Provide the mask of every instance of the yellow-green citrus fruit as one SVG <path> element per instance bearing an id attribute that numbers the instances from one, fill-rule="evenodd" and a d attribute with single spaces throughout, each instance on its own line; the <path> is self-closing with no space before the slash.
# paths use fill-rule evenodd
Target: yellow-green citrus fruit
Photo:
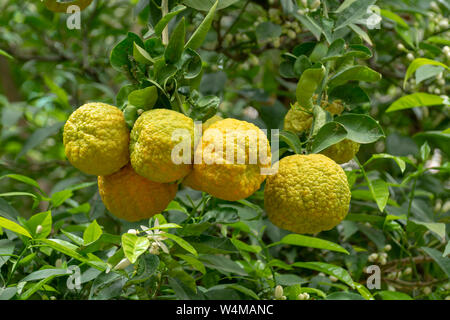
<path id="1" fill-rule="evenodd" d="M 215 115 L 214 116 L 210 118 L 206 121 L 204 122 L 202 126 L 202 130 L 203 132 L 209 128 L 212 124 L 221 120 L 223 120 L 223 118 L 221 116 Z"/>
<path id="2" fill-rule="evenodd" d="M 154 109 L 145 112 L 139 117 L 135 123 L 131 132 L 130 145 L 130 152 L 131 164 L 136 172 L 142 176 L 156 182 L 173 182 L 186 176 L 192 169 L 192 163 L 194 144 L 194 124 L 192 119 L 178 112 L 166 109 Z M 172 154 L 179 156 L 178 160 L 174 161 Z M 188 159 L 181 159 L 184 155 Z"/>
<path id="3" fill-rule="evenodd" d="M 65 148 L 65 154 L 72 165 L 85 173 L 99 176 L 113 174 L 129 162 L 129 139 L 130 135 L 122 112 L 117 107 L 102 103 L 89 103 L 80 107 L 71 114 L 64 127 L 63 140 Z"/>
<path id="4" fill-rule="evenodd" d="M 310 111 L 305 110 L 298 105 L 297 101 L 290 109 L 287 113 L 284 119 L 284 130 L 286 130 L 298 134 L 300 134 L 310 129 L 312 124 L 313 118 L 312 110 Z"/>
<path id="5" fill-rule="evenodd" d="M 159 183 L 151 181 L 135 173 L 135 172 L 129 164 L 119 171 L 111 175 L 98 177 L 98 182 L 99 192 L 105 206 L 111 213 L 119 218 L 129 221 L 137 221 L 151 217 L 156 214 L 161 213 L 174 198 L 177 191 L 177 183 Z"/>
<path id="6" fill-rule="evenodd" d="M 341 100 L 334 100 L 334 101 L 330 103 L 327 102 L 321 106 L 325 108 L 325 109 L 333 115 L 340 115 L 344 110 L 344 105 L 343 105 Z"/>
<path id="7" fill-rule="evenodd" d="M 307 131 L 311 128 L 313 120 L 313 111 L 304 109 L 299 106 L 297 101 L 290 109 L 286 115 L 284 119 L 284 130 L 286 130 L 298 134 L 300 134 Z M 336 100 L 329 104 L 326 100 L 322 100 L 321 107 L 328 111 L 333 115 L 340 115 L 344 110 L 344 106 L 340 100 Z M 313 99 L 317 99 L 316 97 Z"/>
<path id="8" fill-rule="evenodd" d="M 266 175 L 263 169 L 270 170 L 271 160 L 270 145 L 264 132 L 251 123 L 234 119 L 225 119 L 214 123 L 205 131 L 196 149 L 195 154 L 194 170 L 183 183 L 196 189 L 206 192 L 220 199 L 234 201 L 246 198 L 258 190 Z"/>
<path id="9" fill-rule="evenodd" d="M 353 158 L 359 150 L 360 144 L 348 139 L 344 139 L 344 140 L 323 150 L 321 153 L 330 158 L 339 164 L 345 163 L 353 159 Z"/>
<path id="10" fill-rule="evenodd" d="M 346 175 L 342 168 L 332 160 L 322 154 L 312 154 L 310 155 L 294 155 L 286 157 L 278 162 L 278 171 L 273 175 L 269 175 L 266 182 L 264 198 L 265 209 L 271 222 L 281 228 L 294 232 L 311 234 L 326 230 L 330 230 L 342 221 L 348 212 L 351 195 Z"/>

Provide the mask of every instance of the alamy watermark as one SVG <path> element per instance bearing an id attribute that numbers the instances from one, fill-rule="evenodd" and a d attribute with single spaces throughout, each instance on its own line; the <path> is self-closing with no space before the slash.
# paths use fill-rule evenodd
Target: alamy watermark
<path id="1" fill-rule="evenodd" d="M 61 13 L 65 13 L 69 14 L 66 21 L 66 25 L 68 29 L 73 30 L 75 29 L 80 30 L 81 28 L 81 12 L 91 4 L 94 0 L 77 0 L 69 2 L 59 2 L 56 0 L 45 0 L 44 3 L 48 10 Z"/>

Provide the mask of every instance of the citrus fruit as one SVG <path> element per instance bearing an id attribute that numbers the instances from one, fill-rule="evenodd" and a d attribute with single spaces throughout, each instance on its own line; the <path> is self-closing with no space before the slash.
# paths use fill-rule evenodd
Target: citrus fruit
<path id="1" fill-rule="evenodd" d="M 131 132 L 130 143 L 130 152 L 131 164 L 136 172 L 142 176 L 156 182 L 173 182 L 186 176 L 192 169 L 192 165 L 194 138 L 194 124 L 192 119 L 176 111 L 165 109 L 154 109 L 145 112 L 139 117 L 135 123 Z"/>
<path id="2" fill-rule="evenodd" d="M 107 104 L 95 102 L 86 104 L 80 107 L 71 114 L 64 127 L 63 140 L 65 148 L 65 153 L 71 164 L 80 170 L 85 173 L 99 176 L 111 174 L 117 171 L 129 162 L 129 131 L 126 125 L 123 113 L 117 108 Z"/>
<path id="3" fill-rule="evenodd" d="M 235 201 L 246 198 L 259 189 L 266 176 L 264 169 L 270 169 L 271 156 L 269 143 L 263 131 L 251 123 L 234 119 L 225 119 L 214 123 L 205 131 L 195 151 L 195 159 L 193 172 L 185 179 L 184 184 L 201 191 L 207 192 L 217 198 L 231 201 Z"/>
<path id="4" fill-rule="evenodd" d="M 325 149 L 321 153 L 330 158 L 339 164 L 345 163 L 353 159 L 353 158 L 359 150 L 360 144 L 348 139 L 344 139 L 344 140 Z"/>
<path id="5" fill-rule="evenodd" d="M 268 216 L 272 223 L 281 228 L 298 233 L 307 233 L 311 234 L 330 229 L 334 227 L 342 221 L 348 212 L 351 195 L 346 175 L 342 168 L 332 160 L 322 154 L 312 154 L 310 155 L 294 155 L 283 158 L 278 163 L 278 171 L 273 175 L 269 175 L 266 182 L 264 198 L 264 203 Z"/>
<path id="6" fill-rule="evenodd" d="M 159 183 L 151 181 L 139 175 L 132 169 L 131 165 L 128 164 L 119 171 L 111 175 L 98 177 L 98 182 L 99 192 L 105 206 L 111 213 L 119 218 L 129 221 L 137 221 L 151 217 L 156 214 L 161 213 L 174 198 L 177 191 L 177 184 Z"/>

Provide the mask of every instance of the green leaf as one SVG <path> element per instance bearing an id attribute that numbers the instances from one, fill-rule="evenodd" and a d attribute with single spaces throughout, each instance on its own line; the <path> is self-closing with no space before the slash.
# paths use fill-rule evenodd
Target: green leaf
<path id="1" fill-rule="evenodd" d="M 21 158 L 24 155 L 30 150 L 41 144 L 48 138 L 53 135 L 57 133 L 64 124 L 64 122 L 59 122 L 47 127 L 40 128 L 34 131 L 32 135 L 28 138 L 25 144 L 19 153 L 16 158 L 17 159 Z"/>
<path id="2" fill-rule="evenodd" d="M 429 42 L 442 45 L 450 46 L 450 40 L 442 37 L 437 36 L 433 36 L 429 38 L 425 41 Z"/>
<path id="3" fill-rule="evenodd" d="M 194 247 L 185 240 L 183 238 L 176 236 L 172 234 L 167 233 L 163 233 L 162 235 L 174 241 L 180 246 L 187 251 L 195 256 L 198 256 L 198 254 Z"/>
<path id="4" fill-rule="evenodd" d="M 52 218 L 51 211 L 46 211 L 48 212 L 44 212 L 33 215 L 26 223 L 26 225 L 30 231 L 34 239 L 35 238 L 45 238 L 51 233 L 52 227 Z M 38 233 L 36 232 L 39 225 L 43 229 Z"/>
<path id="5" fill-rule="evenodd" d="M 176 256 L 187 262 L 189 264 L 194 268 L 199 271 L 203 274 L 206 274 L 206 270 L 202 262 L 197 259 L 194 257 L 182 254 L 177 254 L 174 256 Z"/>
<path id="6" fill-rule="evenodd" d="M 133 45 L 133 56 L 136 61 L 143 64 L 153 64 L 154 62 L 154 60 L 146 50 L 138 45 L 134 42 Z"/>
<path id="7" fill-rule="evenodd" d="M 381 127 L 377 121 L 371 117 L 367 115 L 361 114 L 352 114 L 348 113 L 350 114 L 345 114 L 334 119 L 335 122 L 340 123 L 344 127 L 347 132 L 347 138 L 358 143 L 362 144 L 366 144 L 375 142 L 379 139 L 385 136 L 383 131 Z"/>
<path id="8" fill-rule="evenodd" d="M 84 257 L 75 251 L 78 247 L 68 242 L 62 240 L 56 239 L 36 239 L 40 242 L 48 246 L 53 249 L 71 257 L 87 264 L 90 266 L 102 271 L 106 270 L 106 264 L 98 263 L 94 263 L 88 259 Z"/>
<path id="9" fill-rule="evenodd" d="M 163 33 L 162 32 L 169 22 L 177 15 L 186 9 L 187 8 L 183 5 L 177 5 L 168 13 L 155 25 L 154 30 L 155 34 L 159 36 Z"/>
<path id="10" fill-rule="evenodd" d="M 387 183 L 381 179 L 370 180 L 369 178 L 369 188 L 374 199 L 380 211 L 383 212 L 389 198 L 389 191 Z"/>
<path id="11" fill-rule="evenodd" d="M 194 32 L 188 41 L 185 46 L 185 48 L 189 48 L 194 50 L 200 47 L 202 44 L 211 26 L 214 16 L 215 11 L 217 7 L 219 1 L 217 0 L 211 8 L 205 18 L 202 22 Z"/>
<path id="12" fill-rule="evenodd" d="M 326 299 L 327 300 L 366 300 L 360 295 L 355 293 L 349 292 L 336 292 L 329 294 Z"/>
<path id="13" fill-rule="evenodd" d="M 85 230 L 83 234 L 83 237 L 84 245 L 87 245 L 94 242 L 100 238 L 103 232 L 101 228 L 96 221 L 95 219 Z"/>
<path id="14" fill-rule="evenodd" d="M 0 268 L 9 260 L 11 256 L 8 256 L 12 254 L 13 254 L 15 246 L 13 242 L 7 239 L 0 239 Z"/>
<path id="15" fill-rule="evenodd" d="M 256 300 L 260 300 L 260 299 L 256 293 L 252 290 L 240 285 L 236 284 L 221 284 L 214 286 L 214 290 L 226 289 L 226 288 L 235 290 L 240 292 Z"/>
<path id="16" fill-rule="evenodd" d="M 296 234 L 289 234 L 282 238 L 279 242 L 268 245 L 271 246 L 282 244 L 294 245 L 299 246 L 321 249 L 327 250 L 349 254 L 349 252 L 345 249 L 339 245 L 329 241 L 313 237 Z"/>
<path id="17" fill-rule="evenodd" d="M 428 131 L 424 132 L 420 132 L 417 134 L 413 136 L 414 141 L 418 143 L 420 145 L 427 141 L 430 145 L 434 145 L 439 148 L 445 153 L 449 156 L 450 156 L 450 135 L 449 133 L 445 133 L 438 131 Z"/>
<path id="18" fill-rule="evenodd" d="M 202 11 L 206 11 L 210 10 L 218 1 L 217 10 L 220 10 L 232 5 L 240 0 L 218 0 L 220 1 L 212 0 L 184 0 L 183 3 L 188 6 L 197 10 Z"/>
<path id="19" fill-rule="evenodd" d="M 427 79 L 434 77 L 438 75 L 445 70 L 444 69 L 444 68 L 440 66 L 427 65 L 423 65 L 416 70 L 415 74 L 416 84 L 418 84 Z"/>
<path id="20" fill-rule="evenodd" d="M 444 100 L 439 96 L 422 92 L 418 92 L 413 94 L 404 96 L 392 103 L 386 111 L 386 112 L 390 112 L 407 109 L 418 107 L 434 106 L 438 105 L 442 105 Z"/>
<path id="21" fill-rule="evenodd" d="M 165 59 L 167 63 L 171 64 L 175 64 L 180 60 L 182 53 L 184 49 L 185 35 L 185 21 L 184 16 L 177 25 L 171 34 L 170 39 L 164 54 Z"/>
<path id="22" fill-rule="evenodd" d="M 393 12 L 385 9 L 381 9 L 380 12 L 380 13 L 382 16 L 395 22 L 401 27 L 406 28 L 406 29 L 410 27 L 409 26 L 400 16 Z"/>
<path id="23" fill-rule="evenodd" d="M 319 262 L 295 262 L 292 266 L 309 269 L 325 273 L 333 276 L 345 283 L 352 288 L 355 288 L 354 283 L 349 273 L 344 269 L 340 267 L 330 264 Z"/>
<path id="24" fill-rule="evenodd" d="M 285 143 L 297 154 L 301 154 L 302 152 L 302 145 L 298 135 L 289 131 L 281 130 L 279 132 L 279 140 L 284 142 Z"/>
<path id="25" fill-rule="evenodd" d="M 129 31 L 126 38 L 121 41 L 112 49 L 110 57 L 110 62 L 113 67 L 119 71 L 123 71 L 122 67 L 130 67 L 131 63 L 129 59 L 130 56 L 133 56 L 134 43 L 138 44 L 140 47 L 144 47 L 142 39 L 137 35 Z"/>
<path id="26" fill-rule="evenodd" d="M 308 109 L 312 108 L 312 98 L 319 85 L 324 77 L 325 73 L 325 67 L 321 65 L 317 67 L 310 68 L 304 71 L 301 76 L 297 85 L 296 90 L 296 94 L 297 102 L 304 108 L 308 108 Z"/>
<path id="27" fill-rule="evenodd" d="M 51 199 L 52 206 L 56 208 L 57 207 L 61 205 L 68 199 L 73 196 L 73 192 L 71 190 L 67 190 L 67 189 L 52 194 Z"/>
<path id="28" fill-rule="evenodd" d="M 444 64 L 440 62 L 425 58 L 418 58 L 413 61 L 412 61 L 407 70 L 406 73 L 404 80 L 403 87 L 405 88 L 407 80 L 409 79 L 418 68 L 424 65 L 434 65 L 443 67 L 449 71 L 449 67 Z"/>
<path id="29" fill-rule="evenodd" d="M 349 27 L 356 33 L 365 41 L 370 45 L 373 45 L 372 41 L 369 36 L 368 33 L 355 24 L 351 23 L 350 25 L 349 23 Z"/>
<path id="30" fill-rule="evenodd" d="M 376 0 L 360 0 L 356 1 L 347 1 L 342 4 L 338 10 L 339 15 L 336 23 L 335 30 L 338 30 L 347 26 L 350 24 L 357 23 L 366 13 L 367 15 L 368 8 L 376 2 Z"/>
<path id="31" fill-rule="evenodd" d="M 36 180 L 33 179 L 26 176 L 21 175 L 17 174 L 6 174 L 8 175 L 1 176 L 0 179 L 1 180 L 4 178 L 9 178 L 25 183 L 34 187 L 38 189 L 41 193 L 41 194 L 46 195 L 46 194 L 40 187 Z"/>
<path id="32" fill-rule="evenodd" d="M 51 281 L 54 277 L 55 276 L 53 276 L 41 280 L 41 281 L 35 284 L 29 289 L 20 296 L 21 301 L 22 300 L 26 300 L 29 299 L 32 295 L 42 288 L 47 282 Z"/>
<path id="33" fill-rule="evenodd" d="M 6 288 L 0 288 L 0 300 L 9 300 L 14 297 L 17 291 L 17 287 L 8 287 Z"/>
<path id="34" fill-rule="evenodd" d="M 370 104 L 370 99 L 367 93 L 360 87 L 354 83 L 349 83 L 344 85 L 335 87 L 329 92 L 329 102 L 335 99 L 339 99 L 349 105 L 354 105 L 361 104 L 369 102 Z"/>
<path id="35" fill-rule="evenodd" d="M 224 256 L 216 255 L 203 255 L 199 257 L 199 260 L 203 261 L 205 266 L 225 273 L 226 274 L 230 273 L 244 276 L 248 275 L 246 271 L 234 261 Z"/>
<path id="36" fill-rule="evenodd" d="M 52 79 L 45 75 L 43 77 L 45 82 L 47 86 L 51 91 L 53 93 L 57 96 L 58 102 L 64 107 L 70 108 L 69 99 L 67 93 L 61 87 L 54 83 Z"/>
<path id="37" fill-rule="evenodd" d="M 244 251 L 255 253 L 259 253 L 262 249 L 260 246 L 254 245 L 250 245 L 246 243 L 235 238 L 232 238 L 231 241 L 239 250 Z"/>
<path id="38" fill-rule="evenodd" d="M 384 290 L 386 291 L 379 291 L 374 294 L 381 296 L 380 297 L 384 300 L 413 300 L 410 296 L 402 292 L 390 291 Z"/>
<path id="39" fill-rule="evenodd" d="M 375 300 L 373 296 L 367 288 L 363 285 L 357 282 L 354 282 L 354 284 L 357 290 L 361 295 L 362 296 L 367 300 Z"/>
<path id="40" fill-rule="evenodd" d="M 318 41 L 319 41 L 322 33 L 322 29 L 314 19 L 310 17 L 305 15 L 301 15 L 296 12 L 292 13 L 296 19 L 300 21 L 303 26 L 306 29 L 311 32 L 316 39 Z"/>
<path id="41" fill-rule="evenodd" d="M 363 165 L 365 166 L 377 159 L 392 159 L 396 162 L 400 169 L 402 173 L 403 173 L 406 167 L 406 165 L 405 160 L 404 160 L 400 157 L 395 156 L 388 154 L 381 153 L 379 154 L 375 154 L 371 156 L 371 158 Z"/>
<path id="42" fill-rule="evenodd" d="M 334 122 L 329 122 L 322 126 L 317 134 L 314 139 L 311 152 L 313 153 L 317 153 L 343 140 L 347 137 L 347 131 L 342 124 L 332 121 Z"/>
<path id="43" fill-rule="evenodd" d="M 445 241 L 446 231 L 446 227 L 445 223 L 431 222 L 424 222 L 413 219 L 409 220 L 413 222 L 416 224 L 422 225 L 426 227 L 429 230 L 438 235 L 438 239 L 442 241 Z"/>
<path id="44" fill-rule="evenodd" d="M 14 59 L 14 57 L 10 55 L 10 54 L 5 51 L 1 49 L 0 50 L 0 55 L 1 55 L 8 58 L 12 60 Z"/>
<path id="45" fill-rule="evenodd" d="M 150 245 L 149 239 L 145 237 L 138 237 L 137 235 L 126 233 L 122 234 L 122 244 L 123 250 L 125 255 L 131 263 L 135 263 L 139 256 L 146 252 L 146 251 Z"/>
<path id="46" fill-rule="evenodd" d="M 36 195 L 31 193 L 25 192 L 7 192 L 9 193 L 4 193 L 0 194 L 0 197 L 4 197 L 19 196 L 29 196 L 35 199 L 36 199 L 40 198 Z"/>
<path id="47" fill-rule="evenodd" d="M 10 230 L 14 232 L 25 236 L 29 238 L 32 238 L 31 234 L 24 228 L 18 224 L 10 220 L 0 217 L 0 227 Z"/>
<path id="48" fill-rule="evenodd" d="M 128 96 L 128 102 L 132 105 L 136 107 L 144 110 L 148 110 L 152 108 L 155 104 L 158 98 L 158 91 L 156 87 L 154 86 L 150 86 L 143 89 L 135 90 L 131 92 Z"/>
<path id="49" fill-rule="evenodd" d="M 352 66 L 337 73 L 331 77 L 328 83 L 330 87 L 334 87 L 342 85 L 350 81 L 355 81 L 376 82 L 382 79 L 381 74 L 373 70 L 366 66 L 360 65 L 355 65 L 357 66 Z"/>
<path id="50" fill-rule="evenodd" d="M 450 254 L 450 241 L 448 241 L 443 254 L 442 253 L 442 257 L 445 257 Z"/>
<path id="51" fill-rule="evenodd" d="M 26 282 L 40 280 L 55 276 L 59 276 L 71 274 L 71 272 L 66 269 L 56 268 L 52 268 L 54 269 L 45 269 L 36 271 L 29 274 L 27 276 L 20 280 L 20 282 Z"/>

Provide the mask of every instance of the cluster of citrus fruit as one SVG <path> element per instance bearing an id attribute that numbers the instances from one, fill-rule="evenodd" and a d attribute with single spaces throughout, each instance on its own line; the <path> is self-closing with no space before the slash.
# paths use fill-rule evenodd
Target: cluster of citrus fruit
<path id="1" fill-rule="evenodd" d="M 142 113 L 129 131 L 122 111 L 113 106 L 102 103 L 88 103 L 75 110 L 65 124 L 63 137 L 66 156 L 74 166 L 85 173 L 98 176 L 99 193 L 107 209 L 117 217 L 130 221 L 137 221 L 162 212 L 175 197 L 179 184 L 206 192 L 219 199 L 234 201 L 246 198 L 258 190 L 267 177 L 264 196 L 265 207 L 270 220 L 279 227 L 298 233 L 314 233 L 333 228 L 346 216 L 349 207 L 350 193 L 345 173 L 335 161 L 321 154 L 287 156 L 272 166 L 269 140 L 261 129 L 248 122 L 230 118 L 225 119 L 215 116 L 201 125 L 200 135 L 192 119 L 181 113 L 172 110 L 156 108 Z"/>

